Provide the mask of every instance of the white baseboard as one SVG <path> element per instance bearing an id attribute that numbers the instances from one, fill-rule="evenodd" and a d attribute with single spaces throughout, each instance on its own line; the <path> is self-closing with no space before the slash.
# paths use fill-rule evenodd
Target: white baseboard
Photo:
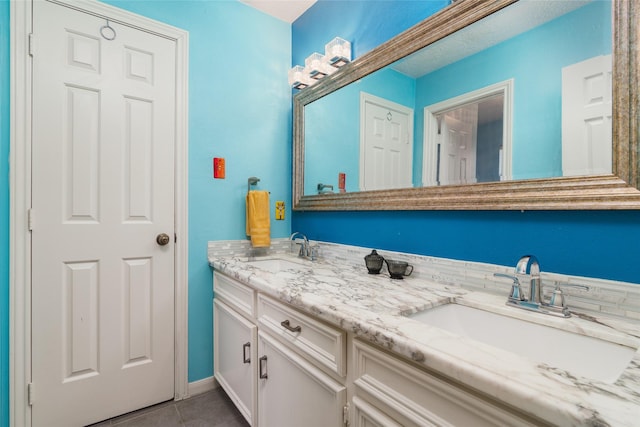
<path id="1" fill-rule="evenodd" d="M 188 383 L 188 396 L 192 396 L 206 392 L 214 389 L 220 386 L 215 378 L 212 376 L 207 378 L 196 381 Z"/>

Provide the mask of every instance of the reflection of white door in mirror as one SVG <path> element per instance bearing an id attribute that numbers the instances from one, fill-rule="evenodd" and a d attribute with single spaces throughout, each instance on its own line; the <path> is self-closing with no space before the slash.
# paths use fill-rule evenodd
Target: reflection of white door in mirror
<path id="1" fill-rule="evenodd" d="M 360 190 L 379 190 L 412 187 L 413 131 L 413 109 L 404 106 L 366 93 L 361 92 L 360 127 Z"/>
<path id="2" fill-rule="evenodd" d="M 511 132 L 512 92 L 513 80 L 508 80 L 428 106 L 424 110 L 424 141 L 423 186 L 460 185 L 481 182 L 492 182 L 511 179 Z"/>
<path id="3" fill-rule="evenodd" d="M 612 70 L 611 55 L 602 55 L 562 68 L 562 164 L 563 176 L 574 176 L 600 174 L 610 174 L 612 170 Z"/>
<path id="4" fill-rule="evenodd" d="M 476 151 L 478 116 L 478 103 L 473 103 L 443 114 L 440 119 L 439 146 L 438 157 L 437 181 L 442 185 L 468 184 L 476 182 Z"/>

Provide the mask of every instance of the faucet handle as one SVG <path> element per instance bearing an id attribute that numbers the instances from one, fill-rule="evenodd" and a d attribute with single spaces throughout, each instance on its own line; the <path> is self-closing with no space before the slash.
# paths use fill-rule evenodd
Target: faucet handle
<path id="1" fill-rule="evenodd" d="M 580 288 L 585 290 L 589 290 L 589 286 L 574 284 L 567 284 L 569 283 L 564 284 L 556 283 L 556 286 L 553 292 L 549 301 L 549 306 L 560 308 L 566 308 L 566 305 L 563 291 L 562 291 L 561 287 L 571 287 Z"/>
<path id="2" fill-rule="evenodd" d="M 311 244 L 309 246 L 309 254 L 311 261 L 317 261 L 319 249 L 317 245 Z"/>
<path id="3" fill-rule="evenodd" d="M 494 273 L 494 277 L 501 277 L 508 278 L 512 280 L 512 286 L 509 297 L 509 300 L 522 301 L 526 301 L 526 299 L 522 292 L 521 286 L 519 280 L 516 276 L 511 275 L 502 273 Z"/>

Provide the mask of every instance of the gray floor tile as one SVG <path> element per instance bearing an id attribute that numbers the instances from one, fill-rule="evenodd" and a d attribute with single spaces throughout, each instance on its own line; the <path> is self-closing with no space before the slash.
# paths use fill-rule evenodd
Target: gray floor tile
<path id="1" fill-rule="evenodd" d="M 225 425 L 242 427 L 247 425 L 243 417 L 228 397 L 220 387 L 211 391 L 176 403 L 177 408 L 185 425 L 190 427 L 207 426 L 218 426 Z"/>
<path id="2" fill-rule="evenodd" d="M 249 427 L 247 422 L 221 387 L 181 401 L 169 401 L 114 418 L 95 424 L 89 427 Z"/>
<path id="3" fill-rule="evenodd" d="M 113 426 L 124 427 L 179 427 L 183 426 L 178 411 L 174 404 L 169 405 L 163 405 L 155 410 L 149 411 L 125 420 L 112 424 Z"/>

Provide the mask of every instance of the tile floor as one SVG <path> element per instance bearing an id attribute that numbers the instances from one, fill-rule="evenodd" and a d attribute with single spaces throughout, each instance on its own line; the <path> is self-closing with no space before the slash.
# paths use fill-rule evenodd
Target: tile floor
<path id="1" fill-rule="evenodd" d="M 189 398 L 181 401 L 170 401 L 111 419 L 95 424 L 89 427 L 105 427 L 109 426 L 128 427 L 248 427 L 248 424 L 221 387 Z"/>

